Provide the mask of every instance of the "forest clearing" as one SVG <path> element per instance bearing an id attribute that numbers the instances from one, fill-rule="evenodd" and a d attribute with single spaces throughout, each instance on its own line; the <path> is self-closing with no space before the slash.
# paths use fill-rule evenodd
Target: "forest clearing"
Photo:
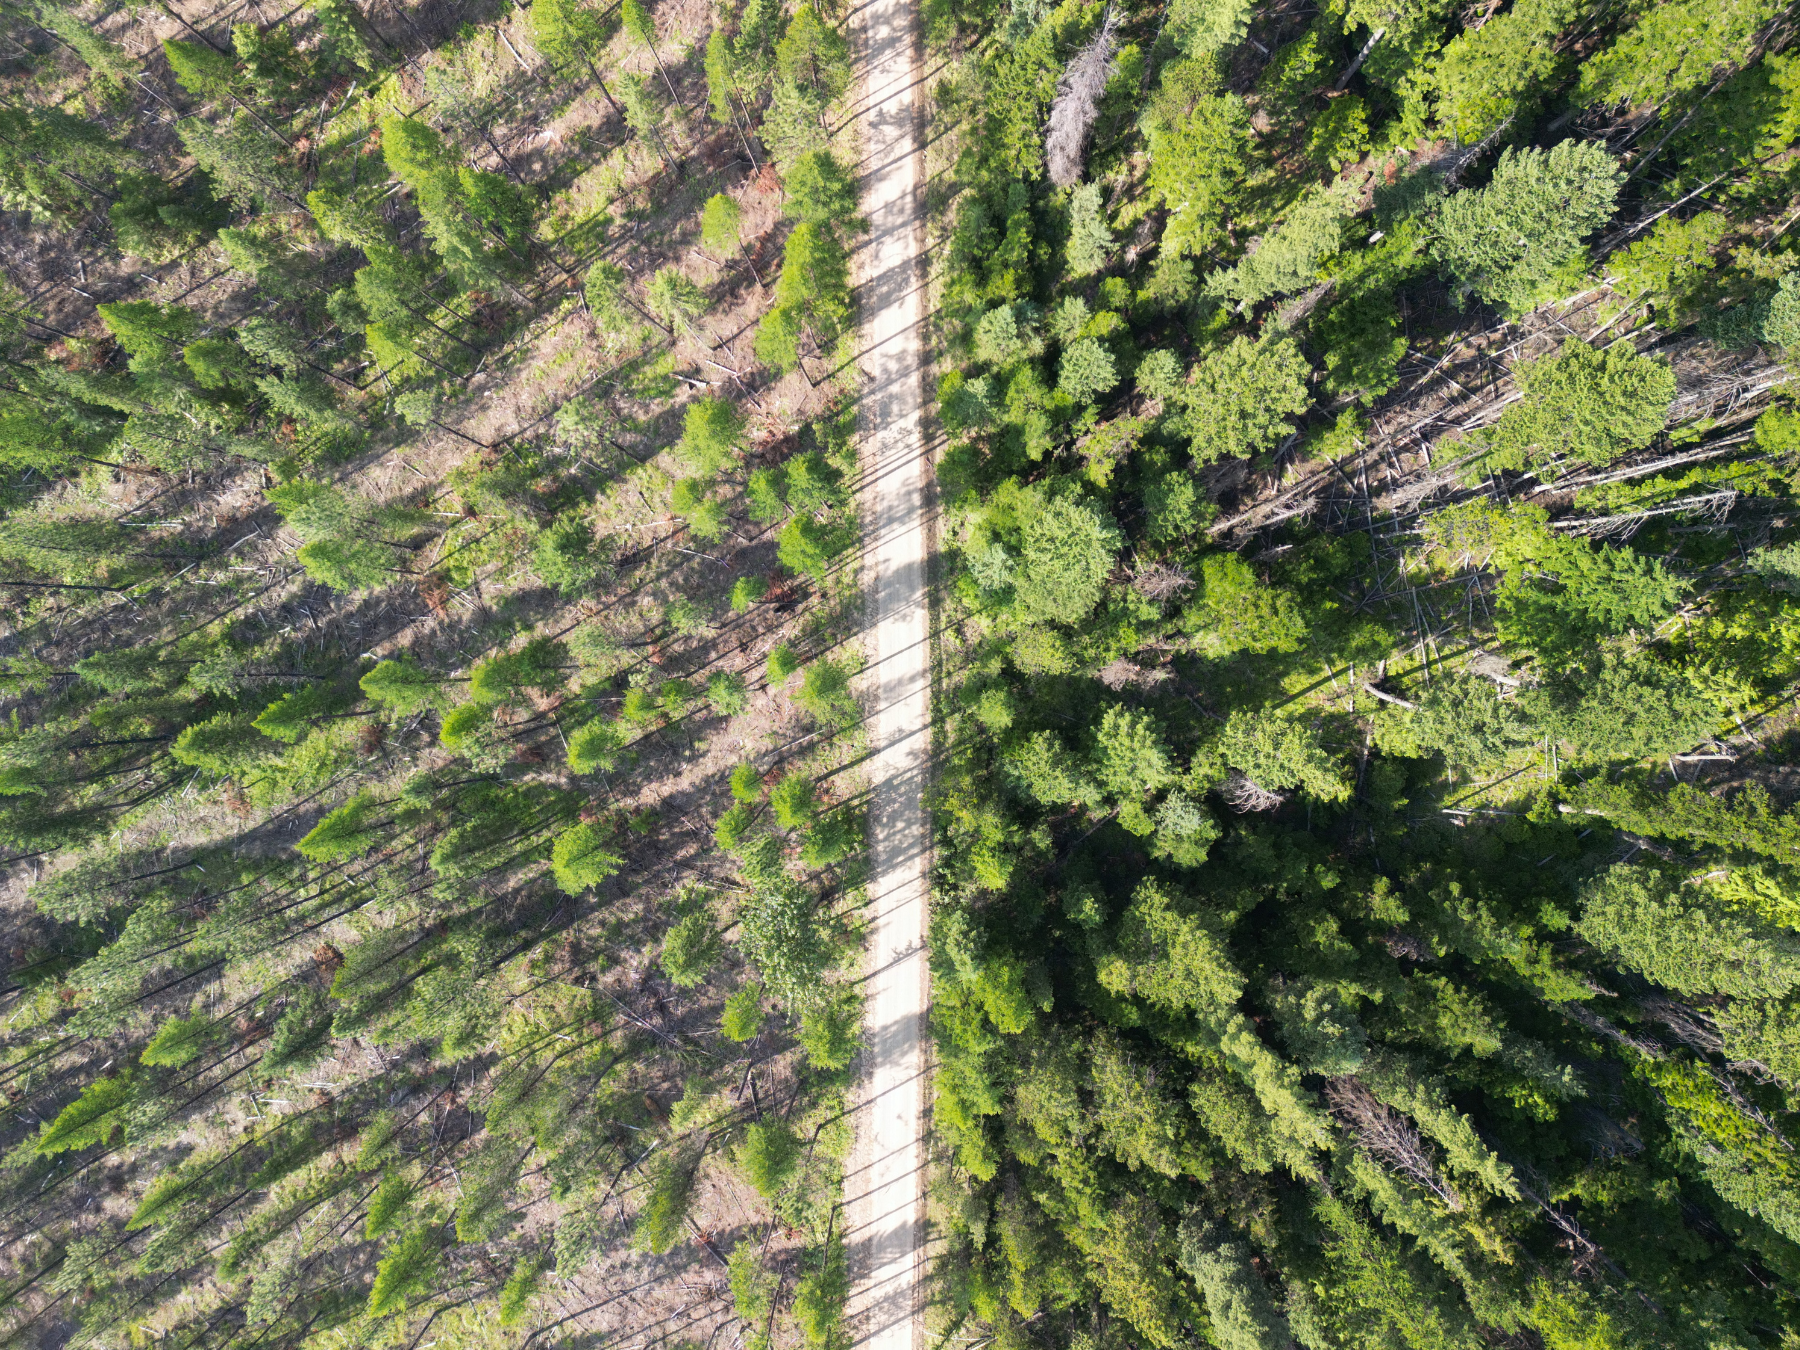
<path id="1" fill-rule="evenodd" d="M 7 910 L 5 1301 L 10 1344 L 507 1344 L 826 1344 L 841 1335 L 846 1273 L 837 1210 L 850 1135 L 864 864 L 856 443 L 848 259 L 856 234 L 851 61 L 840 15 L 766 4 L 723 29 L 698 6 L 320 4 L 278 14 L 258 5 L 7 9 L 4 464 Z"/>

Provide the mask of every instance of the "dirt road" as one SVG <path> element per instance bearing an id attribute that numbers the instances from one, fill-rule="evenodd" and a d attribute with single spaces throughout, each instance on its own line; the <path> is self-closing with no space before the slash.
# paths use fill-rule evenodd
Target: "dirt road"
<path id="1" fill-rule="evenodd" d="M 877 688 L 872 726 L 871 892 L 863 1070 L 854 1119 L 855 1141 L 846 1178 L 844 1219 L 851 1287 L 848 1315 L 859 1350 L 913 1350 L 922 1343 L 924 1050 L 928 979 L 925 955 L 929 837 L 922 799 L 929 748 L 927 458 L 924 436 L 923 171 L 918 111 L 920 61 L 917 0 L 865 0 L 853 15 L 864 84 L 863 202 L 871 228 L 858 252 L 862 391 L 860 414 L 864 572 L 870 600 L 869 654 Z"/>

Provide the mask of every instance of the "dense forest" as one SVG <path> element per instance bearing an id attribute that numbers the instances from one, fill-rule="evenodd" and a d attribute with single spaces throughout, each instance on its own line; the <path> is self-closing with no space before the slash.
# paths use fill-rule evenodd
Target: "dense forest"
<path id="1" fill-rule="evenodd" d="M 0 1021 L 0 1337 L 9 1347 L 562 1346 L 841 1345 L 845 1268 L 837 1216 L 859 1008 L 853 979 L 865 886 L 862 739 L 851 682 L 860 665 L 848 259 L 856 239 L 851 67 L 842 6 L 495 0 L 304 0 L 304 4 L 0 0 L 0 895 L 6 935 Z"/>
<path id="2" fill-rule="evenodd" d="M 929 134 L 943 557 L 934 961 L 936 1333 L 994 1346 L 1594 1350 L 1767 1350 L 1800 1344 L 1800 819 L 1793 809 L 1800 638 L 1800 423 L 1790 382 L 1800 357 L 1800 15 L 1787 0 L 1289 0 L 927 1 L 935 100 Z"/>

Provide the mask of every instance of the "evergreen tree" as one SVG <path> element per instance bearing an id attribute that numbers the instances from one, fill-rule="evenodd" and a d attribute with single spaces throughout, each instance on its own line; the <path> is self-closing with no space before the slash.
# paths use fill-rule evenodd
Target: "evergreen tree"
<path id="1" fill-rule="evenodd" d="M 1089 276 L 1105 268 L 1114 239 L 1103 210 L 1104 191 L 1098 183 L 1078 185 L 1071 197 L 1070 237 L 1067 247 L 1067 261 L 1070 274 L 1076 277 Z"/>
<path id="2" fill-rule="evenodd" d="M 241 111 L 216 125 L 196 119 L 183 120 L 177 128 L 183 144 L 220 193 L 243 210 L 257 212 L 299 205 L 299 186 L 281 160 L 282 148 L 267 130 Z"/>
<path id="3" fill-rule="evenodd" d="M 1679 0 L 1641 17 L 1583 68 L 1578 95 L 1588 103 L 1633 105 L 1648 100 L 1661 100 L 1694 92 L 1715 81 L 1721 68 L 1736 65 L 1748 55 L 1765 28 L 1782 10 L 1770 0 L 1732 0 L 1717 7 Z"/>
<path id="4" fill-rule="evenodd" d="M 676 266 L 664 266 L 655 273 L 647 286 L 646 297 L 649 310 L 671 330 L 678 333 L 690 334 L 695 331 L 697 321 L 707 306 L 706 297 L 696 284 Z"/>
<path id="5" fill-rule="evenodd" d="M 1122 541 L 1114 522 L 1104 511 L 1090 503 L 1051 498 L 1030 514 L 1024 522 L 1020 575 L 1016 585 L 1020 614 L 1027 619 L 1079 622 L 1099 600 L 1105 576 Z"/>
<path id="6" fill-rule="evenodd" d="M 1556 356 L 1522 366 L 1514 375 L 1524 398 L 1505 412 L 1487 439 L 1506 463 L 1531 459 L 1542 465 L 1556 456 L 1593 464 L 1604 464 L 1643 447 L 1662 429 L 1676 393 L 1675 375 L 1665 363 L 1622 346 L 1600 351 L 1571 338 Z"/>
<path id="7" fill-rule="evenodd" d="M 674 89 L 657 47 L 655 19 L 642 0 L 621 0 L 620 14 L 623 26 L 633 40 L 642 44 L 650 50 L 662 76 L 671 101 L 679 105 L 681 101 Z"/>
<path id="8" fill-rule="evenodd" d="M 628 73 L 621 78 L 619 95 L 623 108 L 623 116 L 633 132 L 650 144 L 672 172 L 678 169 L 662 132 L 667 109 L 653 86 L 644 76 Z"/>
<path id="9" fill-rule="evenodd" d="M 1172 257 L 1205 253 L 1221 235 L 1221 217 L 1231 208 L 1241 187 L 1250 135 L 1247 112 L 1238 96 L 1213 92 L 1214 81 L 1197 62 L 1174 78 L 1165 72 L 1162 93 L 1145 113 L 1147 138 L 1151 156 L 1150 189 L 1169 211 L 1161 242 L 1164 253 Z"/>
<path id="10" fill-rule="evenodd" d="M 95 124 L 53 108 L 36 109 L 0 108 L 0 203 L 10 209 L 26 211 L 42 219 L 72 224 L 81 214 L 109 203 L 101 185 L 126 168 L 131 158 Z"/>
<path id="11" fill-rule="evenodd" d="M 785 180 L 784 209 L 789 216 L 803 223 L 834 230 L 855 231 L 864 227 L 857 210 L 858 196 L 854 175 L 830 150 L 820 149 L 801 155 L 789 167 Z"/>
<path id="12" fill-rule="evenodd" d="M 756 341 L 757 358 L 781 369 L 792 369 L 800 361 L 800 340 L 808 334 L 820 348 L 830 348 L 841 336 L 850 313 L 848 258 L 832 230 L 802 222 L 790 233 L 785 250 L 783 268 L 775 287 L 775 306 L 760 324 Z"/>
<path id="13" fill-rule="evenodd" d="M 1293 340 L 1277 335 L 1256 343 L 1242 336 L 1203 360 L 1177 395 L 1185 405 L 1192 454 L 1202 463 L 1223 457 L 1249 455 L 1272 447 L 1293 425 L 1284 419 L 1305 412 L 1312 402 L 1306 389 L 1307 363 Z"/>
<path id="14" fill-rule="evenodd" d="M 701 236 L 704 247 L 722 257 L 728 258 L 737 252 L 740 246 L 740 230 L 741 210 L 734 198 L 720 192 L 708 199 L 702 215 Z"/>
<path id="15" fill-rule="evenodd" d="M 775 46 L 775 72 L 777 79 L 810 89 L 826 104 L 835 100 L 848 85 L 851 73 L 848 42 L 826 23 L 811 3 L 802 3 L 789 21 L 786 31 Z"/>
<path id="16" fill-rule="evenodd" d="M 1512 313 L 1578 289 L 1586 255 L 1581 242 L 1611 216 L 1621 178 L 1610 155 L 1592 142 L 1566 141 L 1547 151 L 1506 149 L 1487 188 L 1454 194 L 1442 205 L 1433 229 L 1432 254 L 1460 287 Z"/>
<path id="17" fill-rule="evenodd" d="M 238 77 L 235 62 L 228 56 L 205 43 L 166 38 L 162 44 L 163 52 L 176 79 L 190 94 L 207 99 L 228 98 Z"/>
<path id="18" fill-rule="evenodd" d="M 1580 6 L 1570 0 L 1524 0 L 1505 13 L 1456 36 L 1441 52 L 1432 78 L 1439 96 L 1438 119 L 1463 143 L 1474 144 L 1510 119 L 1515 119 L 1560 75 L 1560 62 L 1555 47 L 1557 36 L 1579 15 Z"/>

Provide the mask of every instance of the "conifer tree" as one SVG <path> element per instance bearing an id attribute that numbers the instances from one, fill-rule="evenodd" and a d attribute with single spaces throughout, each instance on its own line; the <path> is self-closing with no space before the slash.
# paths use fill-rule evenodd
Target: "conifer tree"
<path id="1" fill-rule="evenodd" d="M 785 250 L 783 268 L 775 288 L 775 306 L 762 321 L 756 339 L 757 358 L 782 369 L 792 369 L 800 361 L 800 340 L 808 334 L 819 347 L 828 348 L 836 343 L 850 312 L 847 255 L 832 230 L 802 222 L 790 233 Z"/>
<path id="2" fill-rule="evenodd" d="M 702 215 L 701 232 L 703 245 L 712 252 L 726 258 L 736 253 L 740 246 L 740 228 L 741 210 L 734 198 L 720 192 L 708 199 Z"/>
<path id="3" fill-rule="evenodd" d="M 1585 256 L 1582 241 L 1611 215 L 1621 176 L 1604 149 L 1590 142 L 1566 141 L 1549 150 L 1505 151 L 1487 188 L 1455 194 L 1444 202 L 1434 226 L 1433 254 L 1462 288 L 1514 313 L 1577 289 Z"/>

